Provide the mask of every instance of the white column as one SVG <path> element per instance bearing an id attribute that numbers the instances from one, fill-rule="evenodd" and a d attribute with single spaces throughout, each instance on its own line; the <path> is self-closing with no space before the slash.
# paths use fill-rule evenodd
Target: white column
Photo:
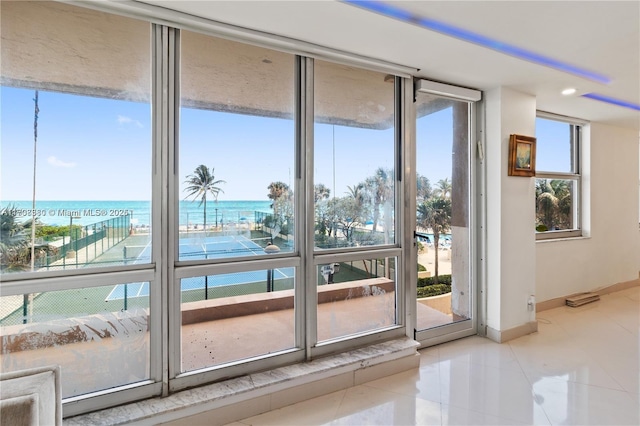
<path id="1" fill-rule="evenodd" d="M 487 202 L 487 319 L 487 336 L 496 341 L 505 341 L 537 330 L 534 311 L 528 310 L 527 301 L 530 296 L 535 294 L 536 253 L 535 246 L 535 178 L 508 176 L 508 155 L 509 135 L 514 134 L 535 136 L 536 100 L 533 96 L 502 87 L 486 92 L 486 138 L 485 144 L 487 176 L 486 198 Z"/>

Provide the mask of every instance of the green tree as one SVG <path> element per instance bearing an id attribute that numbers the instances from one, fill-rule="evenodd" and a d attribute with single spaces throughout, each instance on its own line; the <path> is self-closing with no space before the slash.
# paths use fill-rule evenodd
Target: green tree
<path id="1" fill-rule="evenodd" d="M 314 199 L 315 203 L 318 203 L 319 201 L 328 199 L 330 195 L 330 190 L 326 185 L 322 184 L 317 184 L 315 185 L 314 186 Z"/>
<path id="2" fill-rule="evenodd" d="M 278 216 L 278 210 L 280 206 L 279 201 L 284 200 L 290 198 L 290 189 L 288 185 L 280 181 L 270 183 L 267 189 L 269 189 L 268 198 L 274 202 L 271 205 L 271 207 L 274 211 L 274 215 Z"/>
<path id="3" fill-rule="evenodd" d="M 361 204 L 364 204 L 366 199 L 367 199 L 367 195 L 365 190 L 366 186 L 365 183 L 361 183 L 351 186 L 347 186 L 347 195 Z"/>
<path id="4" fill-rule="evenodd" d="M 450 229 L 451 223 L 451 215 L 452 207 L 451 200 L 447 198 L 432 197 L 418 206 L 418 224 L 426 229 L 430 228 L 434 238 L 435 262 L 435 269 L 434 282 L 438 283 L 438 264 L 439 240 L 440 234 L 446 233 Z"/>
<path id="5" fill-rule="evenodd" d="M 271 208 L 273 209 L 274 221 L 272 228 L 279 227 L 281 229 L 285 229 L 285 234 L 290 232 L 288 221 L 293 215 L 293 195 L 288 185 L 280 181 L 269 183 L 268 189 L 269 191 L 268 198 L 272 200 Z"/>
<path id="6" fill-rule="evenodd" d="M 315 205 L 314 203 L 315 223 L 316 223 L 315 228 L 319 235 L 323 236 L 327 234 L 327 232 L 331 233 L 331 226 L 327 219 L 327 201 L 330 196 L 330 190 L 325 184 L 316 184 L 314 187 L 314 197 Z"/>
<path id="7" fill-rule="evenodd" d="M 428 178 L 417 173 L 417 197 L 418 201 L 424 201 L 430 198 L 433 194 L 433 190 L 431 186 L 430 182 Z"/>
<path id="8" fill-rule="evenodd" d="M 433 196 L 444 198 L 450 198 L 452 189 L 452 185 L 448 178 L 438 180 L 435 190 L 433 192 Z"/>
<path id="9" fill-rule="evenodd" d="M 204 229 L 206 234 L 207 216 L 207 195 L 211 194 L 216 202 L 220 192 L 225 193 L 218 185 L 226 183 L 224 180 L 215 180 L 214 172 L 214 168 L 209 169 L 206 165 L 200 165 L 195 169 L 193 174 L 187 176 L 187 180 L 185 182 L 188 186 L 183 190 L 188 193 L 185 199 L 193 196 L 193 200 L 200 199 L 200 206 L 204 205 Z"/>
<path id="10" fill-rule="evenodd" d="M 16 219 L 15 209 L 10 206 L 0 210 L 0 269 L 10 272 L 19 271 L 25 271 L 30 268 L 31 258 L 31 252 L 30 248 L 31 240 L 31 227 L 32 223 L 31 219 L 21 222 Z M 40 254 L 39 250 L 36 255 Z"/>
<path id="11" fill-rule="evenodd" d="M 353 198 L 346 196 L 348 197 L 336 198 L 329 201 L 329 209 L 335 212 L 334 218 L 335 222 L 347 241 L 352 242 L 354 229 L 363 222 L 363 206 Z"/>
<path id="12" fill-rule="evenodd" d="M 572 194 L 570 182 L 566 180 L 546 179 L 536 179 L 536 217 L 537 225 L 544 225 L 548 230 L 561 229 L 570 229 L 573 227 L 572 208 Z"/>
<path id="13" fill-rule="evenodd" d="M 380 208 L 381 205 L 390 200 L 393 195 L 393 174 L 390 170 L 386 170 L 382 168 L 378 168 L 373 176 L 366 179 L 365 186 L 368 191 L 371 195 L 373 206 L 373 223 L 372 232 L 376 231 L 379 218 Z"/>

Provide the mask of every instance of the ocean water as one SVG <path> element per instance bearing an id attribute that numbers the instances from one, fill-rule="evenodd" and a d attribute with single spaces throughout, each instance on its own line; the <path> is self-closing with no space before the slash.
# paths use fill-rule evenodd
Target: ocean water
<path id="1" fill-rule="evenodd" d="M 84 226 L 126 215 L 131 215 L 132 224 L 136 226 L 150 226 L 151 201 L 36 201 L 36 215 L 42 223 L 49 225 L 67 225 L 71 222 Z M 253 223 L 255 216 L 255 212 L 271 213 L 271 201 L 207 201 L 207 224 L 214 224 L 223 221 L 227 223 L 236 223 L 242 219 Z M 188 201 L 182 200 L 180 204 L 179 213 L 180 211 L 179 225 L 203 224 L 204 205 L 200 206 L 198 201 Z M 32 210 L 32 201 L 1 201 L 0 209 L 14 208 L 18 219 L 27 220 L 31 218 Z"/>

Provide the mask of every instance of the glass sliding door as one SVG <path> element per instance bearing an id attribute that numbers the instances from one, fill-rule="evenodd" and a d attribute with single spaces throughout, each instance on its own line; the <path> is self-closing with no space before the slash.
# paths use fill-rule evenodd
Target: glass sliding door
<path id="1" fill-rule="evenodd" d="M 432 340 L 437 343 L 453 336 L 460 337 L 460 333 L 475 333 L 473 314 L 475 307 L 474 271 L 472 259 L 474 237 L 472 223 L 471 153 L 472 103 L 466 100 L 453 99 L 418 91 L 416 97 L 416 211 L 417 267 L 418 273 L 416 303 L 416 339 L 425 342 Z"/>

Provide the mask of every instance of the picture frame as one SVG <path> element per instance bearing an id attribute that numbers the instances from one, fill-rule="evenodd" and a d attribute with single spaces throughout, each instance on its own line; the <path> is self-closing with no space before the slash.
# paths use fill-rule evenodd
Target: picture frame
<path id="1" fill-rule="evenodd" d="M 516 176 L 531 177 L 535 176 L 536 144 L 536 138 L 534 137 L 514 134 L 510 135 L 509 148 L 509 163 L 508 176 Z"/>

